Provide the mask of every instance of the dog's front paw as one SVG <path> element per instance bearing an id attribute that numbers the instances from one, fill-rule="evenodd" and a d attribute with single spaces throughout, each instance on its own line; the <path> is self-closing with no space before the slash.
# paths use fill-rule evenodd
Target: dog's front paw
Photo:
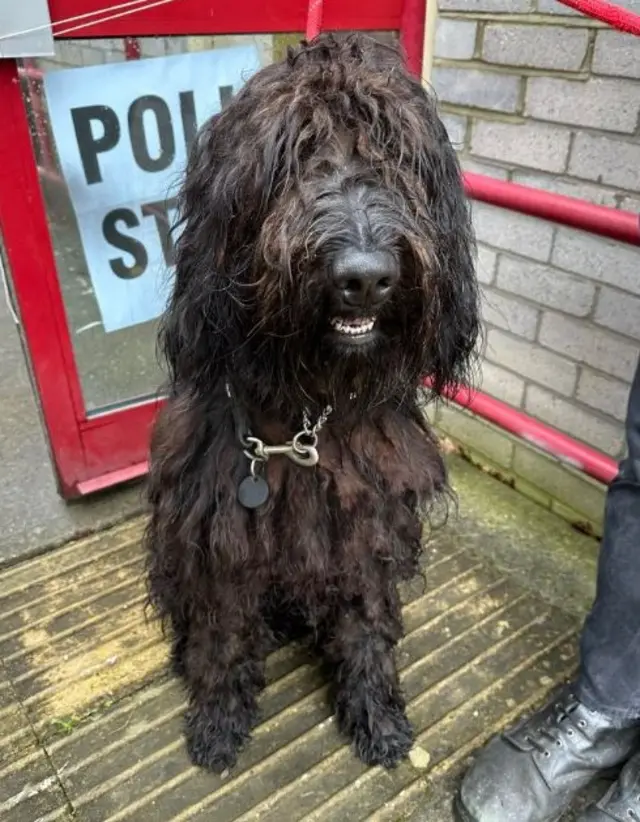
<path id="1" fill-rule="evenodd" d="M 218 774 L 230 769 L 236 765 L 238 754 L 244 743 L 249 737 L 249 729 L 242 729 L 229 718 L 226 720 L 218 715 L 215 719 L 205 710 L 190 709 L 185 716 L 185 735 L 188 754 L 193 764 Z"/>
<path id="2" fill-rule="evenodd" d="M 367 765 L 380 765 L 386 768 L 395 768 L 409 753 L 413 744 L 413 733 L 412 728 L 403 710 L 394 706 L 387 713 L 382 713 L 372 722 L 358 722 L 352 730 L 354 748 L 360 759 Z"/>

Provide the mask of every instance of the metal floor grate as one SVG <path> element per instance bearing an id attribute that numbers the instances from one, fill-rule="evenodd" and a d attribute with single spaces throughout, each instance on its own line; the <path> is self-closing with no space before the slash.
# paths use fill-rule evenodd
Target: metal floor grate
<path id="1" fill-rule="evenodd" d="M 539 701 L 575 668 L 577 620 L 547 605 L 463 551 L 435 541 L 427 547 L 427 587 L 413 586 L 405 607 L 406 635 L 399 648 L 398 662 L 417 738 L 415 756 L 393 772 L 362 766 L 337 734 L 326 699 L 326 687 L 315 661 L 294 645 L 274 653 L 268 663 L 268 685 L 262 699 L 262 720 L 237 769 L 223 779 L 192 769 L 184 753 L 181 732 L 182 693 L 178 684 L 166 675 L 166 646 L 154 624 L 146 624 L 142 611 L 144 588 L 139 543 L 143 521 L 134 521 L 79 541 L 0 573 L 0 725 L 4 734 L 0 747 L 0 819 L 10 822 L 45 822 L 73 819 L 83 822 L 198 820 L 232 822 L 400 822 L 444 789 L 471 751 L 499 728 Z M 441 811 L 432 822 L 449 820 L 448 811 Z"/>

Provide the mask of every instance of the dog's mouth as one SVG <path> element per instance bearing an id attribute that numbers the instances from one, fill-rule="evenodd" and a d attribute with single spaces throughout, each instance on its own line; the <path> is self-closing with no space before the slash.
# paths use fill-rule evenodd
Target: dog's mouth
<path id="1" fill-rule="evenodd" d="M 376 321 L 376 317 L 333 317 L 330 322 L 332 329 L 345 341 L 356 343 L 367 342 L 373 338 Z"/>

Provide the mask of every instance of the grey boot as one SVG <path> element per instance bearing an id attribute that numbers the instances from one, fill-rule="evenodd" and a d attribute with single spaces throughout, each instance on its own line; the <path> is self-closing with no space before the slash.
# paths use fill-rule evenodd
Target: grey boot
<path id="1" fill-rule="evenodd" d="M 455 811 L 460 822 L 556 822 L 578 792 L 595 778 L 621 766 L 640 743 L 640 725 L 622 729 L 613 727 L 609 718 L 585 708 L 567 688 L 556 700 L 512 729 L 493 739 L 479 755 L 464 779 L 460 791 L 455 800 Z"/>
<path id="2" fill-rule="evenodd" d="M 640 822 L 640 753 L 637 753 L 624 767 L 617 781 L 602 799 L 579 816 L 578 822 Z"/>

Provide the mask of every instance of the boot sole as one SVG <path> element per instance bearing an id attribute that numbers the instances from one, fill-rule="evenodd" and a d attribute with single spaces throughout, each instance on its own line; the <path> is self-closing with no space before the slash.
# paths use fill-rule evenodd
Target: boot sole
<path id="1" fill-rule="evenodd" d="M 453 806 L 453 814 L 456 822 L 479 822 L 468 810 L 463 802 L 459 791 L 454 795 Z M 613 782 L 617 779 L 623 766 L 619 766 L 599 773 L 595 778 Z M 545 822 L 559 822 L 564 812 L 556 816 L 548 818 Z"/>

